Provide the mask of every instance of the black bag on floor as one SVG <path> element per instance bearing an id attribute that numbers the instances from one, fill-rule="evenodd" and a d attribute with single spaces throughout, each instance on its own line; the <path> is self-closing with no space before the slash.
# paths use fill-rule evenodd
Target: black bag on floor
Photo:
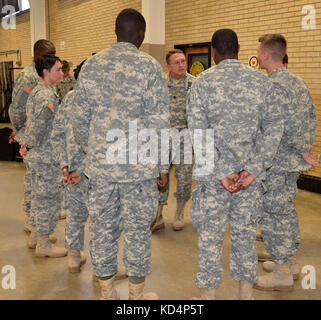
<path id="1" fill-rule="evenodd" d="M 18 155 L 19 158 L 19 144 L 15 142 L 13 142 L 9 143 L 10 136 L 13 130 L 7 127 L 5 128 L 1 128 L 0 131 L 0 160 L 3 161 L 15 161 Z"/>

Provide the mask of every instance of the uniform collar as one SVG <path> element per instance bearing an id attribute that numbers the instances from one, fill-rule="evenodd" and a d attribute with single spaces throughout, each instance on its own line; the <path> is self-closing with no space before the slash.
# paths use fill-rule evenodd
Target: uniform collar
<path id="1" fill-rule="evenodd" d="M 279 74 L 287 71 L 288 70 L 284 67 L 280 67 L 282 68 L 278 68 L 272 71 L 268 76 L 270 77 L 274 77 Z"/>
<path id="2" fill-rule="evenodd" d="M 219 64 L 215 67 L 218 68 L 222 68 L 230 66 L 238 66 L 243 64 L 240 60 L 236 59 L 226 59 L 219 62 Z"/>
<path id="3" fill-rule="evenodd" d="M 55 91 L 54 87 L 51 87 L 47 84 L 41 81 L 39 81 L 39 83 L 41 86 L 51 90 L 55 92 Z"/>
<path id="4" fill-rule="evenodd" d="M 168 83 L 177 83 L 186 81 L 187 76 L 187 72 L 183 78 L 177 80 L 172 78 L 171 75 L 170 71 L 169 73 L 168 71 Z"/>
<path id="5" fill-rule="evenodd" d="M 111 48 L 115 49 L 119 51 L 138 51 L 137 47 L 133 44 L 128 42 L 116 42 L 111 45 Z"/>

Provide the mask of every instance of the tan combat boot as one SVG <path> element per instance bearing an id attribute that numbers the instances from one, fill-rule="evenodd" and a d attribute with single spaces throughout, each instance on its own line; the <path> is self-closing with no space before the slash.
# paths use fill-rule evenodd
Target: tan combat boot
<path id="1" fill-rule="evenodd" d="M 291 258 L 291 264 L 290 268 L 292 276 L 293 276 L 293 280 L 298 280 L 300 275 L 300 270 L 295 258 Z M 273 272 L 275 268 L 276 265 L 275 262 L 271 261 L 267 261 L 263 263 L 263 269 L 267 272 Z"/>
<path id="2" fill-rule="evenodd" d="M 32 225 L 30 223 L 30 213 L 26 213 L 25 215 L 24 230 L 25 232 L 30 233 L 32 230 Z"/>
<path id="3" fill-rule="evenodd" d="M 100 300 L 118 300 L 120 299 L 120 295 L 117 289 L 115 289 L 114 284 L 115 277 L 111 277 L 113 278 L 107 280 L 103 280 L 99 279 L 99 283 L 101 288 L 101 296 Z"/>
<path id="4" fill-rule="evenodd" d="M 150 227 L 151 232 L 152 232 L 165 228 L 165 225 L 163 219 L 162 213 L 163 209 L 163 205 L 159 205 L 156 216 Z"/>
<path id="5" fill-rule="evenodd" d="M 263 250 L 258 252 L 258 261 L 262 262 L 267 261 L 271 259 L 271 254 L 264 248 Z"/>
<path id="6" fill-rule="evenodd" d="M 36 229 L 35 227 L 31 226 L 31 231 L 28 238 L 28 247 L 31 249 L 35 249 L 37 244 L 37 240 Z M 55 236 L 51 235 L 49 237 L 51 243 L 56 243 L 57 239 Z"/>
<path id="7" fill-rule="evenodd" d="M 256 236 L 256 241 L 259 241 L 263 242 L 263 238 L 261 233 L 257 233 Z"/>
<path id="8" fill-rule="evenodd" d="M 254 284 L 254 288 L 265 291 L 289 291 L 293 290 L 293 277 L 290 270 L 290 264 L 286 264 L 280 265 L 281 264 L 276 264 L 275 266 L 275 270 L 267 275 L 258 277 L 258 283 Z"/>
<path id="9" fill-rule="evenodd" d="M 68 262 L 69 272 L 72 273 L 78 273 L 80 272 L 80 268 L 86 261 L 86 257 L 84 253 L 78 250 L 69 249 L 69 254 L 68 252 L 69 258 L 69 264 Z"/>
<path id="10" fill-rule="evenodd" d="M 66 217 L 66 210 L 65 209 L 61 209 L 59 216 L 59 220 L 65 219 Z"/>
<path id="11" fill-rule="evenodd" d="M 118 280 L 122 280 L 128 277 L 127 273 L 126 275 L 126 270 L 124 266 L 119 266 L 118 269 L 117 274 L 116 272 L 115 279 L 113 280 L 117 281 Z M 92 275 L 93 281 L 98 282 L 99 280 L 99 279 L 93 272 L 93 277 Z"/>
<path id="12" fill-rule="evenodd" d="M 158 296 L 156 293 L 152 292 L 151 292 L 144 294 L 143 291 L 145 283 L 146 282 L 144 282 L 137 284 L 131 283 L 129 280 L 128 284 L 129 288 L 129 295 L 128 300 L 158 300 Z"/>
<path id="13" fill-rule="evenodd" d="M 68 250 L 64 248 L 57 247 L 53 244 L 50 242 L 49 235 L 38 235 L 37 239 L 37 243 L 36 247 L 35 254 L 38 257 L 49 257 L 56 258 L 65 256 L 68 254 Z"/>
<path id="14" fill-rule="evenodd" d="M 251 283 L 243 281 L 239 281 L 239 300 L 253 300 L 252 294 L 253 290 L 253 283 Z"/>
<path id="15" fill-rule="evenodd" d="M 206 289 L 201 289 L 201 296 L 199 297 L 193 297 L 189 300 L 214 300 L 216 299 L 215 294 L 215 290 L 217 289 L 213 288 L 215 289 L 204 290 Z"/>
<path id="16" fill-rule="evenodd" d="M 174 222 L 173 223 L 173 230 L 175 231 L 179 231 L 183 229 L 184 227 L 184 210 L 186 203 L 187 202 L 181 203 L 177 201 L 177 205 Z"/>

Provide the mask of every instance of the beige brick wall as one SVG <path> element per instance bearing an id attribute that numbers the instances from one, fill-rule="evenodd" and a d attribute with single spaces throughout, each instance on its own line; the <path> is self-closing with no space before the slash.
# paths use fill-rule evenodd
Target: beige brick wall
<path id="1" fill-rule="evenodd" d="M 49 38 L 55 44 L 57 51 L 57 55 L 61 58 L 72 62 L 74 66 L 78 64 L 83 60 L 91 56 L 93 52 L 97 52 L 108 47 L 112 43 L 116 41 L 116 38 L 114 30 L 115 26 L 115 20 L 119 12 L 126 8 L 133 8 L 141 12 L 141 0 L 66 0 L 62 1 L 58 0 L 49 0 L 48 12 Z M 60 44 L 63 40 L 65 44 L 65 48 L 61 49 Z"/>
<path id="2" fill-rule="evenodd" d="M 260 35 L 267 33 L 281 33 L 288 39 L 289 70 L 304 79 L 307 83 L 316 106 L 316 111 L 318 118 L 318 124 L 313 153 L 318 157 L 321 153 L 321 4 L 320 0 L 270 0 L 266 1 L 244 0 L 239 1 L 231 0 L 166 0 L 166 51 L 170 50 L 176 44 L 184 44 L 210 41 L 214 31 L 221 28 L 231 28 L 237 32 L 240 44 L 240 58 L 244 63 L 248 63 L 249 56 L 256 55 L 257 41 Z M 305 16 L 302 12 L 303 5 L 313 5 L 316 11 L 316 30 L 302 30 L 302 20 Z M 320 165 L 309 171 L 310 175 L 321 177 L 321 167 Z"/>
<path id="3" fill-rule="evenodd" d="M 93 52 L 97 52 L 108 47 L 112 43 L 116 40 L 114 29 L 115 20 L 119 12 L 125 8 L 133 8 L 141 11 L 141 0 L 54 0 L 44 0 L 46 3 L 47 38 L 55 44 L 58 56 L 71 62 L 76 66 L 83 60 L 91 56 Z M 30 26 L 30 16 L 28 12 L 17 17 L 17 22 L 16 29 L 8 30 L 4 30 L 0 25 L 0 51 L 22 49 L 22 67 L 26 66 L 32 62 L 30 45 L 31 41 Z M 0 56 L 0 61 L 13 60 L 17 60 L 15 55 L 6 56 Z M 65 44 L 64 50 L 59 46 L 63 40 Z"/>
<path id="4" fill-rule="evenodd" d="M 21 50 L 22 67 L 26 66 L 32 62 L 32 59 L 30 45 L 31 41 L 29 12 L 16 17 L 16 29 L 11 29 L 5 30 L 0 26 L 0 51 L 17 50 Z M 6 56 L 0 54 L 0 61 L 14 61 L 14 67 L 21 67 L 16 64 L 17 58 L 17 54 L 10 54 Z M 21 71 L 15 70 L 15 77 Z"/>

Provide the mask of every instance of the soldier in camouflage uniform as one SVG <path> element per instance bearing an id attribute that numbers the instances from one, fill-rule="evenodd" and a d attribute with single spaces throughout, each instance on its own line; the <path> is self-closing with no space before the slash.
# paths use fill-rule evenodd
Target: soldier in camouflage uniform
<path id="1" fill-rule="evenodd" d="M 80 272 L 81 265 L 85 263 L 86 258 L 83 252 L 84 248 L 84 232 L 85 226 L 88 216 L 88 211 L 85 202 L 86 184 L 82 181 L 70 187 L 65 187 L 67 208 L 66 227 L 66 232 L 65 247 L 69 249 L 69 270 L 71 273 Z M 72 104 L 74 91 L 70 91 L 64 98 L 61 104 L 54 120 L 53 129 L 51 136 L 51 143 L 59 165 L 65 183 L 69 183 L 70 175 L 68 167 L 69 159 L 73 157 L 76 171 L 80 176 L 83 171 L 81 165 L 85 157 L 85 153 L 77 143 L 75 142 L 70 118 L 72 113 Z"/>
<path id="2" fill-rule="evenodd" d="M 137 162 L 137 155 L 129 154 L 133 161 L 128 163 L 125 158 L 125 163 L 113 162 L 109 153 L 115 146 L 114 139 L 108 140 L 109 133 L 114 131 L 128 133 L 129 120 L 135 122 L 138 130 L 149 128 L 156 130 L 169 127 L 169 109 L 168 94 L 161 65 L 148 55 L 138 50 L 144 38 L 146 25 L 145 20 L 137 10 L 125 9 L 118 16 L 116 20 L 117 43 L 112 44 L 110 48 L 99 53 L 87 60 L 80 74 L 75 91 L 72 117 L 75 139 L 83 148 L 87 148 L 85 174 L 88 178 L 88 207 L 90 218 L 90 251 L 94 272 L 98 276 L 103 299 L 119 299 L 119 295 L 113 284 L 117 268 L 118 239 L 124 230 L 124 262 L 129 279 L 129 299 L 156 299 L 157 295 L 153 293 L 143 295 L 145 277 L 150 271 L 151 237 L 150 226 L 154 218 L 158 203 L 157 176 L 160 185 L 165 186 L 168 178 L 168 164 L 160 167 L 158 164 Z M 132 137 L 125 137 L 122 141 L 126 143 L 123 150 L 128 153 L 128 140 Z M 71 163 L 70 171 L 74 170 L 74 164 Z M 121 153 L 121 148 L 115 153 Z"/>
<path id="3" fill-rule="evenodd" d="M 66 232 L 65 247 L 69 249 L 68 255 L 69 257 L 69 270 L 71 273 L 80 272 L 80 268 L 86 261 L 86 257 L 82 250 L 84 250 L 84 237 L 85 225 L 88 218 L 88 211 L 86 202 L 87 188 L 87 177 L 83 174 L 84 168 L 85 152 L 75 140 L 70 117 L 72 113 L 74 91 L 72 89 L 64 98 L 61 104 L 54 120 L 53 129 L 51 136 L 51 141 L 55 155 L 59 162 L 63 178 L 65 184 L 67 213 L 66 222 Z M 122 272 L 118 272 L 115 279 L 122 279 L 127 277 L 123 269 Z M 84 60 L 77 68 L 75 72 L 76 81 L 82 66 L 86 60 Z M 73 162 L 75 171 L 70 172 L 69 169 L 71 158 Z M 95 276 L 92 277 L 97 281 Z"/>
<path id="4" fill-rule="evenodd" d="M 192 84 L 194 77 L 186 72 L 186 61 L 184 53 L 181 50 L 175 49 L 168 52 L 166 56 L 167 67 L 169 71 L 166 75 L 170 104 L 170 123 L 172 128 L 176 128 L 180 132 L 187 128 L 186 107 L 187 96 Z M 191 197 L 193 163 L 184 163 L 184 137 L 180 137 L 180 149 L 177 153 L 175 175 L 177 179 L 177 191 L 174 195 L 177 201 L 177 205 L 173 225 L 173 229 L 176 231 L 182 230 L 184 226 L 184 210 L 186 203 Z M 163 206 L 168 204 L 167 203 L 169 192 L 169 183 L 165 190 L 160 190 L 160 195 L 159 204 L 156 217 L 151 226 L 151 231 L 155 231 L 165 227 L 162 215 Z M 186 146 L 192 148 L 190 140 L 189 140 Z"/>
<path id="5" fill-rule="evenodd" d="M 196 284 L 201 290 L 201 299 L 215 299 L 215 288 L 219 286 L 222 278 L 222 246 L 227 220 L 230 224 L 231 250 L 230 272 L 233 278 L 239 281 L 239 299 L 251 299 L 252 287 L 257 280 L 256 225 L 262 213 L 263 197 L 262 179 L 265 175 L 265 168 L 269 167 L 278 147 L 283 131 L 283 123 L 278 98 L 273 85 L 264 74 L 246 66 L 238 60 L 239 45 L 236 33 L 229 29 L 222 29 L 215 32 L 212 38 L 213 55 L 216 65 L 199 75 L 192 85 L 187 106 L 188 126 L 194 139 L 195 169 L 193 176 L 196 185 L 192 195 L 193 202 L 191 212 L 192 221 L 198 232 L 198 243 L 199 251 Z M 194 133 L 194 129 L 212 130 L 213 149 L 209 150 L 213 158 L 209 165 L 200 165 Z"/>
<path id="6" fill-rule="evenodd" d="M 266 182 L 267 191 L 264 195 L 264 214 L 260 224 L 260 228 L 265 245 L 271 254 L 271 259 L 276 263 L 271 274 L 260 277 L 255 287 L 262 290 L 288 290 L 293 288 L 293 279 L 298 277 L 299 269 L 293 257 L 299 246 L 300 236 L 297 213 L 294 201 L 297 194 L 297 182 L 300 171 L 306 171 L 319 162 L 312 159 L 311 150 L 316 128 L 316 117 L 313 103 L 307 85 L 302 79 L 287 71 L 283 64 L 283 59 L 287 49 L 286 39 L 281 34 L 268 34 L 259 38 L 258 57 L 261 68 L 266 69 L 272 82 L 279 87 L 282 97 L 282 111 L 284 119 L 284 131 L 278 151 L 273 161 L 273 166 L 267 171 Z"/>
<path id="7" fill-rule="evenodd" d="M 63 78 L 57 83 L 55 87 L 60 101 L 62 101 L 65 95 L 71 90 L 73 90 L 76 84 L 76 80 L 73 75 L 70 74 L 70 68 L 71 66 L 69 62 L 63 59 L 62 64 Z"/>
<path id="8" fill-rule="evenodd" d="M 27 100 L 33 88 L 37 85 L 40 80 L 35 68 L 35 63 L 33 62 L 21 71 L 16 79 L 12 95 L 12 103 L 9 109 L 10 120 L 13 126 L 16 141 L 21 143 L 21 136 L 25 128 L 26 122 L 26 106 Z M 29 222 L 31 201 L 31 173 L 29 169 L 28 161 L 24 157 L 24 162 L 26 167 L 26 171 L 24 179 L 24 191 L 23 208 L 26 213 L 24 228 L 26 232 L 31 232 L 31 227 Z M 55 54 L 55 47 L 50 41 L 42 39 L 36 42 L 33 49 L 34 53 L 34 60 L 45 54 Z"/>
<path id="9" fill-rule="evenodd" d="M 56 239 L 50 239 L 50 235 L 53 233 L 58 220 L 61 203 L 61 187 L 60 172 L 58 164 L 54 159 L 52 147 L 50 139 L 54 117 L 58 109 L 59 101 L 52 86 L 62 78 L 61 64 L 60 59 L 53 55 L 45 55 L 35 60 L 35 67 L 41 79 L 38 85 L 34 88 L 29 97 L 26 105 L 27 119 L 25 130 L 22 137 L 22 153 L 27 154 L 26 157 L 30 164 L 32 179 L 32 194 L 30 222 L 32 226 L 32 230 L 30 234 L 28 243 L 30 248 L 36 248 L 35 255 L 41 257 L 58 257 L 65 256 L 68 251 L 64 248 L 59 248 L 52 244 Z"/>

